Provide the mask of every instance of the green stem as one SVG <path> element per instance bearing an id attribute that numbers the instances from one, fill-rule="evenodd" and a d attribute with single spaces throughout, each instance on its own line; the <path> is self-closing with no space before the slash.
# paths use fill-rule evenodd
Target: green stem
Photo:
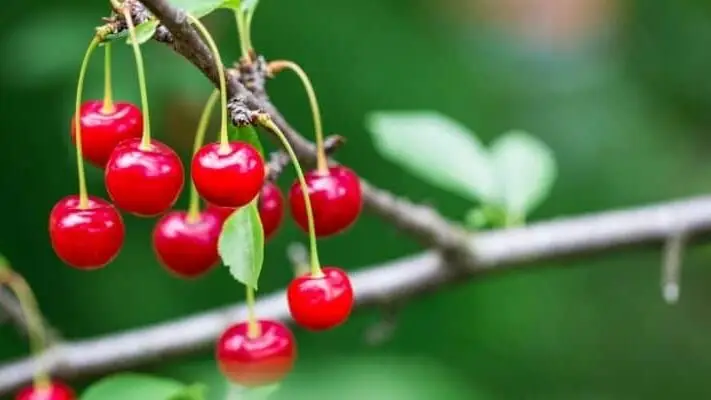
<path id="1" fill-rule="evenodd" d="M 246 30 L 246 25 L 244 15 L 240 10 L 235 10 L 235 18 L 239 37 L 241 54 L 243 59 L 250 60 L 249 46 L 248 39 L 248 34 Z"/>
<path id="2" fill-rule="evenodd" d="M 271 130 L 278 137 L 289 156 L 295 169 L 302 192 L 306 210 L 308 225 L 308 232 L 310 244 L 310 257 L 311 275 L 315 277 L 323 276 L 319 260 L 313 212 L 308 189 L 304 175 L 297 157 L 290 144 L 281 130 L 272 120 L 267 114 L 259 114 L 258 119 L 259 123 L 267 129 Z"/>
<path id="3" fill-rule="evenodd" d="M 31 352 L 33 356 L 37 357 L 44 351 L 46 344 L 46 334 L 37 302 L 35 297 L 26 281 L 22 276 L 15 272 L 7 265 L 0 265 L 0 284 L 4 284 L 8 286 L 16 296 L 27 323 L 27 329 L 30 342 Z M 48 374 L 46 368 L 41 367 L 37 369 L 33 378 L 33 384 L 35 388 L 42 389 L 49 388 L 51 382 Z"/>
<path id="4" fill-rule="evenodd" d="M 255 305 L 255 299 L 254 292 L 253 288 L 246 284 L 246 300 L 248 312 L 248 322 L 247 337 L 251 339 L 255 339 L 261 336 L 261 329 L 259 323 L 256 316 Z"/>
<path id="5" fill-rule="evenodd" d="M 75 125 L 76 155 L 77 168 L 79 184 L 79 209 L 85 209 L 88 205 L 88 193 L 84 168 L 83 157 L 83 149 L 81 129 L 81 118 L 80 114 L 82 94 L 86 72 L 91 55 L 99 43 L 99 38 L 94 36 L 88 47 L 81 65 L 77 85 L 75 105 L 75 117 L 74 121 Z"/>
<path id="6" fill-rule="evenodd" d="M 104 94 L 103 105 L 101 111 L 104 114 L 110 114 L 114 112 L 115 108 L 113 100 L 112 87 L 112 80 L 111 57 L 111 46 L 110 41 L 104 44 L 105 49 L 104 60 Z"/>
<path id="7" fill-rule="evenodd" d="M 221 100 L 221 117 L 220 140 L 220 150 L 227 150 L 228 148 L 229 140 L 227 128 L 227 94 L 226 81 L 224 68 L 217 45 L 207 29 L 198 19 L 191 15 L 187 14 L 188 19 L 196 26 L 208 43 L 210 49 L 213 54 L 218 72 Z"/>
<path id="8" fill-rule="evenodd" d="M 124 7 L 122 11 L 127 24 L 132 43 L 138 76 L 141 101 L 142 105 L 143 121 L 143 133 L 141 141 L 140 148 L 145 150 L 149 148 L 151 143 L 150 122 L 148 104 L 147 88 L 144 68 L 144 64 L 140 48 L 136 36 L 135 27 L 128 8 Z"/>
<path id="9" fill-rule="evenodd" d="M 194 141 L 193 154 L 196 154 L 199 149 L 202 146 L 209 122 L 209 118 L 217 100 L 219 92 L 218 90 L 214 90 L 208 99 L 205 105 L 199 121 Z M 194 184 L 191 179 L 191 186 L 188 215 L 187 218 L 188 222 L 196 222 L 199 218 L 200 198 Z"/>
<path id="10" fill-rule="evenodd" d="M 254 50 L 252 39 L 252 23 L 254 12 L 254 8 L 253 8 L 245 14 L 245 28 L 246 44 L 247 50 L 251 56 Z"/>
<path id="11" fill-rule="evenodd" d="M 281 60 L 270 62 L 269 67 L 272 72 L 276 73 L 284 69 L 292 70 L 300 79 L 307 93 L 312 113 L 314 128 L 315 132 L 317 164 L 317 172 L 324 174 L 328 173 L 328 163 L 325 151 L 324 144 L 323 132 L 321 115 L 314 88 L 308 76 L 302 68 L 297 64 L 291 61 Z"/>

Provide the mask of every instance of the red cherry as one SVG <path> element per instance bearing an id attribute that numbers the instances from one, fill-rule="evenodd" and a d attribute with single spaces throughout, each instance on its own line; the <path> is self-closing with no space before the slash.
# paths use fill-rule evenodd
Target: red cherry
<path id="1" fill-rule="evenodd" d="M 106 166 L 105 177 L 106 187 L 110 197 L 118 207 L 139 216 L 153 216 L 161 214 L 171 208 L 176 201 L 184 184 L 184 170 L 179 156 L 168 146 L 152 138 L 149 148 L 145 149 L 141 148 L 141 139 L 130 139 L 120 143 L 113 152 Z"/>
<path id="2" fill-rule="evenodd" d="M 181 277 L 190 278 L 196 277 L 208 271 L 211 267 L 215 266 L 219 258 L 217 246 L 223 220 L 218 215 L 208 211 L 200 213 L 198 221 L 188 221 L 188 211 L 174 211 L 164 215 L 157 223 L 153 232 L 153 248 L 162 265 L 170 271 Z"/>
<path id="3" fill-rule="evenodd" d="M 21 389 L 16 395 L 15 400 L 75 400 L 76 396 L 72 388 L 59 381 L 55 380 L 49 383 L 51 384 L 47 387 L 41 388 L 32 386 L 28 386 Z"/>
<path id="4" fill-rule="evenodd" d="M 205 210 L 219 217 L 223 224 L 236 209 L 231 207 L 225 207 L 217 206 L 213 204 L 209 204 Z"/>
<path id="5" fill-rule="evenodd" d="M 362 207 L 362 195 L 359 177 L 351 170 L 342 166 L 334 166 L 329 168 L 328 173 L 322 173 L 317 170 L 310 171 L 305 176 L 306 183 L 313 212 L 316 235 L 322 237 L 333 235 L 344 230 L 354 223 L 359 215 Z M 300 184 L 297 180 L 292 186 L 289 193 L 289 199 L 292 217 L 303 231 L 308 232 L 308 222 L 305 204 Z"/>
<path id="6" fill-rule="evenodd" d="M 71 195 L 60 200 L 51 210 L 49 222 L 49 231 L 52 247 L 60 259 L 67 264 L 76 268 L 88 270 L 101 268 L 113 260 L 117 255 L 124 241 L 125 231 L 123 220 L 117 210 L 109 202 L 97 197 L 89 196 L 87 207 L 82 210 L 79 206 L 79 196 Z"/>
<path id="7" fill-rule="evenodd" d="M 284 198 L 278 186 L 271 182 L 267 182 L 263 187 L 259 195 L 258 208 L 260 217 L 264 231 L 265 240 L 269 240 L 279 227 L 282 221 L 284 212 L 283 208 Z"/>
<path id="8" fill-rule="evenodd" d="M 349 316 L 354 303 L 354 296 L 350 279 L 344 270 L 333 267 L 324 267 L 322 270 L 323 276 L 315 276 L 308 274 L 297 277 L 289 284 L 287 292 L 288 305 L 292 317 L 296 323 L 307 329 L 315 331 L 326 330 L 337 326 L 344 322 Z"/>
<path id="9" fill-rule="evenodd" d="M 294 336 L 288 328 L 280 322 L 267 320 L 259 320 L 261 335 L 255 339 L 247 336 L 248 322 L 241 322 L 233 325 L 223 332 L 217 343 L 216 355 L 219 368 L 224 376 L 232 382 L 248 387 L 253 387 L 271 384 L 280 381 L 292 370 L 296 356 L 296 349 Z"/>
<path id="10" fill-rule="evenodd" d="M 265 176 L 265 168 L 263 159 L 257 150 L 251 145 L 245 142 L 231 142 L 223 149 L 219 143 L 207 144 L 197 151 L 192 161 L 191 173 L 193 181 L 198 192 L 207 202 L 219 206 L 236 208 L 248 204 L 259 192 L 264 184 Z"/>
<path id="11" fill-rule="evenodd" d="M 141 137 L 143 129 L 143 118 L 140 109 L 131 103 L 123 102 L 114 103 L 114 110 L 106 114 L 103 110 L 103 100 L 91 100 L 83 103 L 80 108 L 80 119 L 83 157 L 97 167 L 104 168 L 114 148 L 123 140 Z M 75 115 L 72 120 L 71 130 L 72 140 L 76 144 L 76 128 Z"/>

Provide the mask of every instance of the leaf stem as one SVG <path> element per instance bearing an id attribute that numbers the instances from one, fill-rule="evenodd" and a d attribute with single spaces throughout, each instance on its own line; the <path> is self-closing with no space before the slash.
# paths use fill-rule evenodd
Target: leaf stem
<path id="1" fill-rule="evenodd" d="M 292 147 L 279 127 L 274 123 L 269 115 L 263 113 L 258 115 L 257 120 L 261 125 L 270 130 L 278 137 L 289 156 L 295 169 L 303 195 L 306 210 L 308 225 L 308 232 L 310 244 L 310 268 L 312 277 L 318 277 L 323 275 L 320 264 L 317 245 L 313 212 L 308 189 L 301 166 Z"/>
<path id="2" fill-rule="evenodd" d="M 45 350 L 46 342 L 46 333 L 42 321 L 42 319 L 36 299 L 31 289 L 24 278 L 13 270 L 3 259 L 0 265 L 0 284 L 5 284 L 15 294 L 26 320 L 32 355 L 39 360 L 39 355 Z M 44 389 L 49 388 L 51 382 L 45 366 L 41 366 L 36 371 L 33 378 L 33 386 L 38 389 Z"/>
<path id="3" fill-rule="evenodd" d="M 114 112 L 115 108 L 113 100 L 112 85 L 112 77 L 111 54 L 111 44 L 108 42 L 104 44 L 105 49 L 104 56 L 104 94 L 103 105 L 101 111 L 104 114 L 110 114 Z"/>
<path id="4" fill-rule="evenodd" d="M 218 98 L 219 90 L 213 90 L 205 105 L 199 121 L 194 141 L 193 150 L 193 155 L 197 153 L 201 146 L 202 146 L 209 122 L 209 118 Z M 200 198 L 194 184 L 191 179 L 191 184 L 189 206 L 187 220 L 189 223 L 198 221 L 200 214 L 199 210 L 200 204 Z"/>
<path id="5" fill-rule="evenodd" d="M 144 150 L 150 148 L 151 141 L 150 122 L 148 104 L 147 88 L 145 75 L 144 64 L 141 51 L 137 39 L 134 24 L 128 8 L 124 7 L 122 11 L 127 24 L 132 44 L 137 70 L 142 107 L 143 119 L 143 133 L 141 141 L 140 148 Z"/>
<path id="6" fill-rule="evenodd" d="M 245 19 L 245 28 L 246 44 L 247 50 L 251 56 L 254 51 L 254 48 L 252 42 L 252 23 L 255 7 L 253 7 L 248 11 L 246 12 Z"/>
<path id="7" fill-rule="evenodd" d="M 261 337 L 261 329 L 258 321 L 256 315 L 255 304 L 255 300 L 254 289 L 249 285 L 245 285 L 246 289 L 246 300 L 248 312 L 248 318 L 247 337 L 250 339 L 255 339 Z"/>
<path id="8" fill-rule="evenodd" d="M 246 24 L 245 17 L 244 13 L 239 9 L 234 12 L 235 16 L 240 44 L 240 50 L 242 59 L 247 60 L 251 60 L 249 49 L 250 49 L 249 41 Z"/>
<path id="9" fill-rule="evenodd" d="M 190 14 L 187 14 L 188 19 L 196 26 L 209 45 L 210 49 L 213 54 L 218 72 L 221 100 L 221 116 L 220 139 L 220 151 L 227 151 L 229 142 L 227 126 L 227 94 L 225 73 L 223 64 L 220 55 L 219 50 L 214 40 L 205 26 L 201 23 L 199 19 Z"/>
<path id="10" fill-rule="evenodd" d="M 324 146 L 324 139 L 321 115 L 314 88 L 307 74 L 299 65 L 294 62 L 285 60 L 278 60 L 269 63 L 269 71 L 275 74 L 285 69 L 293 71 L 300 79 L 307 93 L 312 114 L 315 133 L 317 156 L 317 172 L 324 174 L 328 173 L 328 164 Z"/>
<path id="11" fill-rule="evenodd" d="M 79 209 L 85 209 L 88 205 L 88 193 L 85 174 L 83 158 L 83 145 L 81 131 L 81 114 L 80 116 L 82 94 L 86 72 L 91 55 L 99 43 L 99 39 L 96 35 L 90 43 L 87 49 L 81 65 L 77 84 L 75 104 L 75 113 L 74 124 L 76 147 L 76 157 L 79 188 Z"/>

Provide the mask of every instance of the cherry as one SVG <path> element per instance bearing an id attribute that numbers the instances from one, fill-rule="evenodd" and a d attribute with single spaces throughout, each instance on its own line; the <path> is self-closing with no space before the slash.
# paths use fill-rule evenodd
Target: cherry
<path id="1" fill-rule="evenodd" d="M 184 184 L 184 171 L 180 158 L 171 148 L 159 141 L 152 139 L 149 147 L 145 149 L 141 147 L 141 139 L 130 139 L 122 142 L 115 148 L 106 166 L 105 175 L 106 187 L 110 197 L 118 207 L 139 216 L 153 216 L 161 214 L 173 206 L 177 199 Z"/>
<path id="2" fill-rule="evenodd" d="M 140 109 L 131 103 L 123 102 L 114 103 L 114 109 L 110 112 L 104 112 L 102 100 L 91 100 L 83 103 L 80 109 L 80 119 L 83 157 L 88 161 L 101 169 L 105 166 L 114 148 L 123 140 L 134 138 L 140 138 L 143 130 L 143 118 Z M 73 143 L 76 143 L 76 121 L 74 116 L 72 120 L 71 131 Z"/>
<path id="3" fill-rule="evenodd" d="M 234 141 L 223 147 L 218 143 L 211 143 L 204 146 L 197 151 L 192 161 L 191 173 L 193 181 L 198 192 L 206 201 L 218 206 L 236 208 L 248 204 L 259 192 L 264 184 L 265 176 L 265 168 L 263 159 L 257 150 L 247 142 Z"/>
<path id="4" fill-rule="evenodd" d="M 217 246 L 223 220 L 219 215 L 209 211 L 200 213 L 197 220 L 190 222 L 187 211 L 174 211 L 164 215 L 157 223 L 154 229 L 152 238 L 154 251 L 163 266 L 170 271 L 181 277 L 192 278 L 203 274 L 216 264 L 219 259 Z"/>
<path id="5" fill-rule="evenodd" d="M 328 168 L 328 172 L 322 172 L 315 170 L 306 173 L 305 178 L 313 213 L 316 237 L 325 237 L 341 232 L 353 224 L 359 215 L 362 207 L 362 195 L 359 177 L 351 170 L 342 166 L 333 166 Z M 303 231 L 308 232 L 308 222 L 305 203 L 301 186 L 297 180 L 292 186 L 289 193 L 289 199 L 292 217 Z"/>
<path id="6" fill-rule="evenodd" d="M 279 381 L 290 372 L 293 367 L 296 355 L 295 339 L 289 328 L 277 321 L 259 320 L 260 335 L 254 339 L 248 336 L 248 322 L 240 322 L 226 329 L 218 340 L 216 353 L 219 369 L 228 380 L 246 387 L 253 387 L 271 384 Z"/>
<path id="7" fill-rule="evenodd" d="M 219 217 L 223 224 L 232 214 L 236 209 L 231 207 L 225 207 L 217 206 L 213 204 L 208 204 L 207 211 Z"/>
<path id="8" fill-rule="evenodd" d="M 16 395 L 15 400 L 75 400 L 76 396 L 72 388 L 59 381 L 55 380 L 49 383 L 51 384 L 47 387 L 38 388 L 40 387 L 29 386 L 22 388 Z"/>
<path id="9" fill-rule="evenodd" d="M 349 316 L 354 303 L 354 295 L 350 280 L 345 270 L 333 267 L 323 267 L 321 275 L 317 276 L 310 274 L 303 275 L 295 278 L 288 286 L 287 295 L 288 304 L 291 315 L 297 324 L 309 330 L 317 331 L 330 329 L 343 323 Z"/>
<path id="10" fill-rule="evenodd" d="M 83 209 L 79 207 L 80 200 L 78 195 L 71 195 L 60 200 L 50 211 L 49 232 L 52 246 L 55 252 L 62 261 L 76 268 L 88 270 L 101 268 L 113 260 L 117 255 L 124 241 L 125 231 L 123 220 L 117 210 L 109 202 L 97 197 L 89 196 L 87 206 Z"/>

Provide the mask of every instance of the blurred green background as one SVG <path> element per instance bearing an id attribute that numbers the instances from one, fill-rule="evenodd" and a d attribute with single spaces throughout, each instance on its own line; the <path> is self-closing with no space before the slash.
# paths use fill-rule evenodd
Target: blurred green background
<path id="1" fill-rule="evenodd" d="M 349 143 L 336 157 L 376 184 L 416 200 L 436 205 L 446 216 L 460 220 L 472 204 L 427 185 L 377 156 L 363 122 L 369 111 L 434 109 L 465 123 L 487 142 L 506 130 L 517 127 L 534 133 L 555 150 L 560 172 L 551 197 L 530 219 L 538 220 L 701 194 L 711 190 L 711 140 L 711 3 L 702 0 L 672 1 L 658 0 L 456 0 L 428 1 L 366 0 L 351 2 L 263 0 L 254 19 L 254 46 L 268 58 L 294 59 L 309 72 L 320 97 L 326 130 L 346 135 Z M 380 318 L 376 311 L 359 312 L 345 327 L 319 335 L 296 331 L 300 349 L 299 365 L 276 398 L 379 398 L 430 399 L 444 396 L 466 399 L 693 399 L 711 396 L 707 378 L 711 372 L 711 273 L 709 248 L 695 247 L 685 260 L 681 302 L 673 308 L 664 304 L 659 291 L 660 251 L 634 251 L 566 262 L 471 283 L 412 302 L 403 310 L 393 339 L 377 348 L 365 344 L 364 331 Z M 47 318 L 68 338 L 82 338 L 158 322 L 242 300 L 243 291 L 223 267 L 196 281 L 182 281 L 167 274 L 156 262 L 149 244 L 154 221 L 126 216 L 128 237 L 119 258 L 107 268 L 86 274 L 62 265 L 49 247 L 46 218 L 55 201 L 78 190 L 69 127 L 79 62 L 94 29 L 108 8 L 101 1 L 71 0 L 55 3 L 13 0 L 5 3 L 0 14 L 0 118 L 3 122 L 1 167 L 3 227 L 0 231 L 0 248 L 33 286 Z M 205 78 L 161 44 L 144 45 L 154 134 L 188 157 L 200 108 L 212 89 Z M 368 214 L 347 234 L 321 242 L 322 261 L 354 269 L 417 251 L 416 243 Z M 267 293 L 285 286 L 292 274 L 284 252 L 287 243 L 306 240 L 290 220 L 269 245 L 260 289 Z M 269 82 L 271 96 L 297 128 L 308 134 L 313 129 L 302 88 L 292 75 Z M 150 371 L 191 381 L 209 379 L 215 400 L 222 390 L 210 352 L 152 367 Z M 115 45 L 115 96 L 138 103 L 138 88 L 130 47 Z M 236 59 L 239 50 L 233 18 L 225 11 L 207 18 L 226 59 Z M 0 326 L 0 360 L 26 355 L 27 345 L 11 326 Z M 102 96 L 101 52 L 94 56 L 85 92 L 88 99 Z M 91 193 L 105 196 L 101 172 L 88 166 Z M 284 188 L 294 176 L 290 172 L 279 179 Z M 78 389 L 88 382 L 71 382 Z"/>

